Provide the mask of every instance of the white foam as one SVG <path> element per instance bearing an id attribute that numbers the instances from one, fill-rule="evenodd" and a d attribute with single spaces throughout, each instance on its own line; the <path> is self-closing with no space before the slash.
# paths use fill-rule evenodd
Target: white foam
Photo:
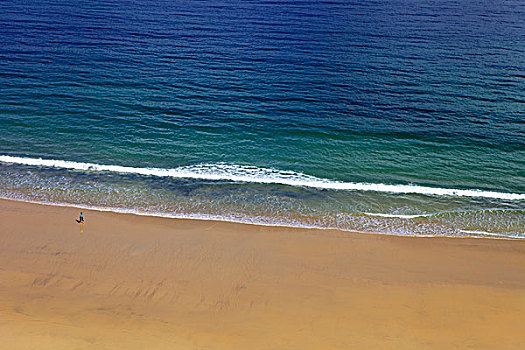
<path id="1" fill-rule="evenodd" d="M 415 218 L 426 217 L 430 216 L 430 214 L 419 214 L 413 215 L 395 214 L 375 213 L 371 213 L 365 212 L 364 214 L 366 215 L 379 217 L 394 218 L 411 219 Z"/>
<path id="2" fill-rule="evenodd" d="M 513 235 L 497 233 L 483 231 L 471 230 L 459 230 L 459 232 L 464 233 L 468 235 L 485 236 L 497 237 L 512 238 L 523 238 L 519 234 Z"/>
<path id="3" fill-rule="evenodd" d="M 391 193 L 432 195 L 439 196 L 476 197 L 510 200 L 525 200 L 525 194 L 488 191 L 476 189 L 458 189 L 442 188 L 413 185 L 370 183 L 360 183 L 336 181 L 317 177 L 298 172 L 223 163 L 186 166 L 169 169 L 159 168 L 146 168 L 115 165 L 107 165 L 59 160 L 36 158 L 16 157 L 5 155 L 0 155 L 0 162 L 86 171 L 114 172 L 163 177 L 201 179 L 205 180 L 279 184 L 293 186 L 300 186 L 324 189 L 380 192 Z"/>

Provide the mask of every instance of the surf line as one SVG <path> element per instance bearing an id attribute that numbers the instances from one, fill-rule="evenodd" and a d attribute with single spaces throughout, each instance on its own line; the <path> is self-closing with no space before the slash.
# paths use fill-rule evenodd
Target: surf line
<path id="1" fill-rule="evenodd" d="M 460 189 L 442 188 L 414 185 L 371 183 L 360 183 L 346 182 L 324 179 L 298 172 L 250 166 L 222 163 L 185 166 L 170 169 L 160 168 L 147 168 L 100 164 L 48 159 L 19 157 L 4 155 L 0 155 L 0 162 L 15 164 L 87 171 L 124 173 L 151 176 L 210 180 L 276 184 L 338 190 L 367 191 L 389 193 L 415 194 L 441 196 L 474 197 L 489 198 L 507 200 L 525 200 L 525 194 L 488 191 L 476 189 Z"/>

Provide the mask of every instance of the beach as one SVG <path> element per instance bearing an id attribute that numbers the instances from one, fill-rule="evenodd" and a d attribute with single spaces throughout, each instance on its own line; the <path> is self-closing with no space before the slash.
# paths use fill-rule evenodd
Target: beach
<path id="1" fill-rule="evenodd" d="M 87 222 L 82 226 L 76 223 L 80 209 L 0 200 L 0 335 L 3 349 L 395 349 L 522 349 L 525 339 L 522 327 L 525 317 L 525 240 L 405 237 L 326 230 L 271 227 L 199 220 L 182 220 L 83 210 Z"/>
<path id="2" fill-rule="evenodd" d="M 525 81 L 525 7 L 522 2 L 358 1 L 206 1 L 88 2 L 12 0 L 0 4 L 0 350 L 143 349 L 290 349 L 440 349 L 525 349 L 525 135 L 524 131 Z"/>

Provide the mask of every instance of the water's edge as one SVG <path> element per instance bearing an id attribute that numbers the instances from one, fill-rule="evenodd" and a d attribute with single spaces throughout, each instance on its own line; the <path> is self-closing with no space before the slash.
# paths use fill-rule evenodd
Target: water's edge
<path id="1" fill-rule="evenodd" d="M 178 215 L 173 215 L 161 213 L 149 213 L 137 211 L 115 208 L 99 207 L 79 205 L 66 203 L 58 203 L 42 202 L 4 197 L 0 196 L 0 200 L 11 201 L 39 205 L 81 209 L 102 212 L 109 212 L 117 214 L 131 215 L 151 217 L 180 220 L 193 220 L 219 222 L 266 227 L 276 227 L 311 230 L 335 231 L 371 235 L 381 235 L 397 237 L 418 238 L 445 238 L 464 239 L 468 238 L 481 239 L 518 241 L 525 240 L 525 237 L 503 235 L 484 233 L 475 234 L 466 230 L 464 235 L 441 235 L 399 234 L 387 232 L 360 231 L 356 230 L 347 230 L 338 228 L 334 228 L 311 226 L 306 226 L 278 224 L 274 224 L 251 222 L 214 217 L 205 217 Z"/>

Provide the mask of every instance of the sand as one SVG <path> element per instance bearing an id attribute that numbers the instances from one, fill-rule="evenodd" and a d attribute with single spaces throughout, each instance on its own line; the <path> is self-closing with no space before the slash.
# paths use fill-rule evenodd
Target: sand
<path id="1" fill-rule="evenodd" d="M 267 227 L 207 221 L 166 219 L 83 210 L 86 220 L 83 229 L 75 222 L 79 209 L 48 206 L 0 200 L 0 349 L 419 349 L 525 349 L 525 241 L 453 238 L 411 238 L 335 231 Z"/>

